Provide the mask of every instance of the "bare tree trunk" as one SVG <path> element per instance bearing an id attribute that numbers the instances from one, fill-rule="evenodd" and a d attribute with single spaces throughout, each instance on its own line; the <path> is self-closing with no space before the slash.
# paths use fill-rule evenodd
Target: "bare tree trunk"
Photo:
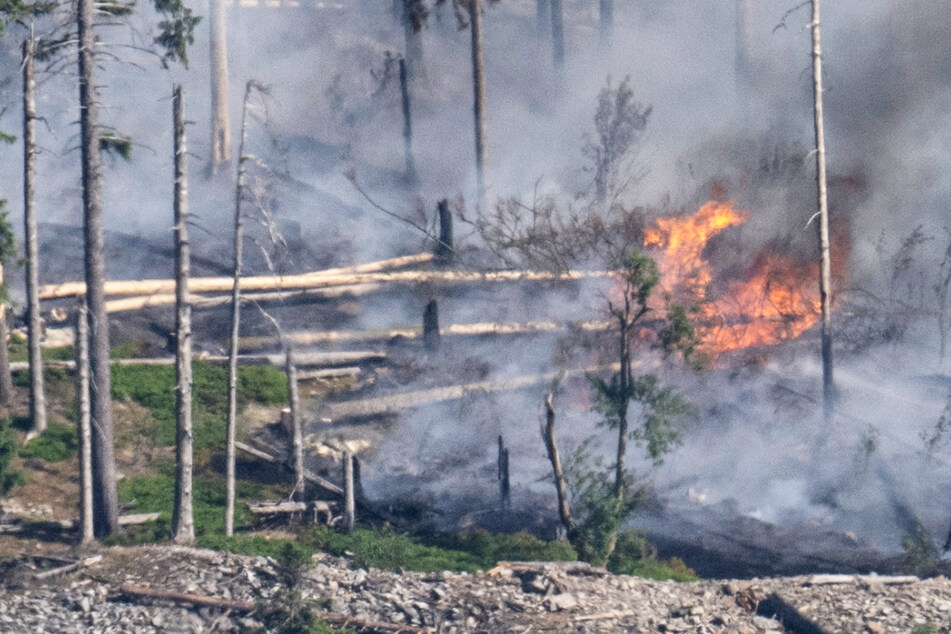
<path id="1" fill-rule="evenodd" d="M 510 496 L 511 490 L 509 464 L 509 450 L 505 447 L 503 436 L 499 434 L 498 441 L 498 459 L 497 463 L 498 467 L 497 479 L 499 480 L 500 508 L 503 512 L 510 508 Z"/>
<path id="2" fill-rule="evenodd" d="M 30 381 L 29 400 L 29 412 L 35 434 L 43 433 L 47 426 L 43 368 L 41 349 L 41 316 L 39 298 L 39 255 L 34 195 L 35 155 L 35 91 L 34 52 L 35 42 L 31 29 L 30 37 L 23 43 L 22 68 L 23 95 L 24 199 L 24 226 L 26 261 L 26 282 L 28 329 L 28 354 Z"/>
<path id="3" fill-rule="evenodd" d="M 601 47 L 606 50 L 610 49 L 613 27 L 613 14 L 614 4 L 613 0 L 599 0 L 599 34 Z"/>
<path id="4" fill-rule="evenodd" d="M 96 41 L 94 29 L 94 0 L 78 0 L 77 15 L 79 50 L 78 62 L 79 82 L 81 151 L 84 228 L 85 272 L 89 315 L 91 423 L 93 446 L 93 482 L 96 533 L 97 537 L 104 537 L 118 531 L 118 507 L 112 425 L 109 327 L 104 293 L 105 271 L 105 253 L 101 188 L 101 170 L 98 90 L 95 81 L 96 59 Z"/>
<path id="5" fill-rule="evenodd" d="M 174 176 L 174 199 L 176 286 L 176 465 L 175 498 L 172 527 L 173 540 L 177 543 L 190 543 L 194 541 L 193 498 L 192 473 L 193 461 L 192 390 L 192 344 L 190 299 L 188 290 L 190 255 L 188 233 L 187 156 L 183 96 L 181 84 L 173 87 L 173 114 L 175 163 Z"/>
<path id="6" fill-rule="evenodd" d="M 569 541 L 576 549 L 581 558 L 586 559 L 582 552 L 583 545 L 578 538 L 577 530 L 574 524 L 567 498 L 566 481 L 555 438 L 555 421 L 556 417 L 553 402 L 553 394 L 549 393 L 545 399 L 546 421 L 542 428 L 542 434 L 551 466 L 556 489 L 559 517 Z"/>
<path id="7" fill-rule="evenodd" d="M 453 258 L 454 248 L 454 243 L 453 220 L 449 209 L 448 200 L 442 199 L 437 204 L 439 224 L 439 243 L 436 245 L 435 254 L 437 261 L 443 264 L 451 264 Z"/>
<path id="8" fill-rule="evenodd" d="M 536 37 L 540 40 L 544 40 L 549 30 L 551 17 L 550 19 L 550 0 L 536 0 Z"/>
<path id="9" fill-rule="evenodd" d="M 421 27 L 416 17 L 411 14 L 412 2 L 404 0 L 402 11 L 402 22 L 404 30 L 405 48 L 405 57 L 407 64 L 407 73 L 409 81 L 414 82 L 423 75 L 423 55 Z"/>
<path id="10" fill-rule="evenodd" d="M 0 301 L 0 404 L 7 408 L 13 405 L 13 388 L 12 377 L 10 368 L 8 314 L 6 303 L 5 301 Z M 0 264 L 0 288 L 5 288 L 4 271 L 4 267 Z"/>
<path id="11" fill-rule="evenodd" d="M 345 451 L 343 455 L 344 504 L 344 527 L 348 530 L 355 528 L 355 489 L 354 466 L 354 457 L 349 451 Z"/>
<path id="12" fill-rule="evenodd" d="M 245 144 L 247 136 L 248 110 L 253 83 L 249 81 L 246 85 L 242 113 L 241 136 L 236 185 L 233 256 L 233 273 L 231 331 L 229 358 L 229 404 L 227 424 L 226 459 L 226 501 L 225 534 L 230 537 L 233 533 L 235 492 L 235 445 L 237 410 L 237 380 L 240 319 L 240 281 L 242 265 L 243 239 L 242 216 L 241 205 L 243 194 L 245 175 Z"/>
<path id="13" fill-rule="evenodd" d="M 823 373 L 823 411 L 827 421 L 831 418 L 834 402 L 833 359 L 831 321 L 831 267 L 824 130 L 823 117 L 823 98 L 822 57 L 820 23 L 820 0 L 812 0 L 812 24 L 814 109 L 815 125 L 818 213 L 818 235 L 820 251 L 820 292 L 822 323 L 821 338 L 821 349 Z"/>
<path id="14" fill-rule="evenodd" d="M 287 344 L 286 353 L 286 373 L 288 384 L 290 400 L 292 435 L 292 446 L 294 477 L 293 495 L 295 499 L 304 500 L 305 494 L 305 485 L 303 453 L 303 435 L 301 419 L 296 365 L 294 361 L 292 347 Z"/>
<path id="15" fill-rule="evenodd" d="M 80 543 L 85 546 L 94 541 L 94 523 L 91 432 L 88 333 L 88 317 L 84 299 L 81 298 L 76 312 L 75 341 L 74 349 L 76 364 L 76 395 L 78 418 L 78 445 L 80 501 Z"/>
<path id="16" fill-rule="evenodd" d="M 751 34 L 752 0 L 736 0 L 735 17 L 735 75 L 737 86 L 741 91 L 749 87 L 752 71 Z"/>
<path id="17" fill-rule="evenodd" d="M 231 146 L 227 49 L 227 24 L 224 4 L 223 0 L 210 0 L 210 47 L 211 69 L 211 147 L 209 167 L 212 175 L 230 163 L 231 155 Z"/>
<path id="18" fill-rule="evenodd" d="M 485 112 L 485 84 L 484 73 L 481 0 L 470 0 L 471 51 L 473 79 L 476 169 L 477 183 L 477 213 L 481 213 L 485 204 L 486 191 L 485 174 L 487 159 Z"/>
<path id="19" fill-rule="evenodd" d="M 411 185 L 415 185 L 418 181 L 418 176 L 415 164 L 412 147 L 412 126 L 411 107 L 408 74 L 406 60 L 402 58 L 399 61 L 399 72 L 403 120 L 403 132 L 405 163 L 405 175 L 407 182 Z"/>
<path id="20" fill-rule="evenodd" d="M 553 63 L 557 70 L 564 66 L 565 56 L 564 31 L 563 24 L 563 11 L 562 0 L 550 0 L 551 4 L 552 49 Z"/>

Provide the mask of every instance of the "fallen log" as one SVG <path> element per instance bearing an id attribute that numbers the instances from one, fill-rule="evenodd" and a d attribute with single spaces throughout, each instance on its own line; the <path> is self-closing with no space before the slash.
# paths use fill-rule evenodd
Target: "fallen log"
<path id="1" fill-rule="evenodd" d="M 304 474 L 304 479 L 332 493 L 343 496 L 343 489 L 335 484 L 305 469 Z M 244 443 L 236 442 L 235 448 L 270 463 L 279 463 L 278 459 L 274 456 L 268 453 L 252 447 Z"/>
<path id="2" fill-rule="evenodd" d="M 68 564 L 66 565 L 36 573 L 33 577 L 37 580 L 43 580 L 66 573 L 71 572 L 80 568 L 92 565 L 102 560 L 102 555 L 93 555 Z"/>
<path id="3" fill-rule="evenodd" d="M 615 611 L 613 612 L 609 612 L 587 615 L 576 616 L 574 619 L 575 622 L 584 622 L 606 620 L 612 620 L 621 619 L 638 616 L 639 612 L 635 611 Z"/>
<path id="4" fill-rule="evenodd" d="M 251 612 L 257 607 L 255 603 L 230 600 L 209 596 L 175 592 L 134 585 L 121 586 L 119 593 L 123 598 L 138 599 L 155 599 L 188 604 L 199 607 L 208 607 L 226 609 L 241 612 Z"/>
<path id="5" fill-rule="evenodd" d="M 847 584 L 880 585 L 902 585 L 914 583 L 920 581 L 919 577 L 906 575 L 894 576 L 881 576 L 873 574 L 865 575 L 835 574 L 819 574 L 808 577 L 802 584 L 808 586 L 840 585 Z"/>
<path id="6" fill-rule="evenodd" d="M 372 351 L 345 351 L 341 352 L 324 352 L 298 353 L 295 359 L 301 367 L 316 368 L 329 368 L 343 366 L 335 372 L 328 369 L 324 375 L 318 375 L 310 378 L 352 375 L 355 368 L 352 364 L 381 362 L 387 359 L 387 353 Z M 116 365 L 129 366 L 141 365 L 152 366 L 174 365 L 175 357 L 155 357 L 153 358 L 130 358 L 114 359 L 110 362 Z M 284 368 L 283 356 L 276 355 L 239 355 L 239 365 L 269 365 L 279 368 Z M 228 357 L 217 355 L 198 355 L 196 359 L 203 362 L 218 365 L 227 363 Z M 74 369 L 75 360 L 50 360 L 43 363 L 48 367 L 56 367 L 66 369 Z M 10 362 L 11 370 L 28 370 L 28 362 Z"/>
<path id="7" fill-rule="evenodd" d="M 434 403 L 460 399 L 475 393 L 486 393 L 515 390 L 549 382 L 564 377 L 607 371 L 617 371 L 619 363 L 585 368 L 481 381 L 402 393 L 353 401 L 347 401 L 327 404 L 321 419 L 326 423 L 348 418 L 362 418 L 392 414 L 400 411 Z"/>
<path id="8" fill-rule="evenodd" d="M 346 267 L 340 267 L 287 276 L 252 276 L 240 278 L 242 290 L 261 290 L 265 289 L 305 287 L 311 282 L 323 278 L 339 279 L 347 276 L 372 274 L 388 270 L 427 263 L 433 259 L 433 255 L 429 253 L 421 253 L 415 255 L 399 257 Z M 112 280 L 105 283 L 104 291 L 106 295 L 149 295 L 174 294 L 175 284 L 174 279 L 146 279 L 144 280 Z M 40 300 L 81 296 L 87 292 L 85 282 L 74 281 L 57 284 L 45 285 L 40 288 Z M 220 292 L 230 292 L 233 284 L 233 277 L 199 277 L 190 279 L 189 284 L 191 293 Z"/>

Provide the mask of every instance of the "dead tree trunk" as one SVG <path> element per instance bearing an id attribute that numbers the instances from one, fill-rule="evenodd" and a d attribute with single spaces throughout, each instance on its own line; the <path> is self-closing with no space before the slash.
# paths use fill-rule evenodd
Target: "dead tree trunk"
<path id="1" fill-rule="evenodd" d="M 296 367 L 293 356 L 293 349 L 288 345 L 286 349 L 286 373 L 289 391 L 290 401 L 292 436 L 292 448 L 294 477 L 293 498 L 303 501 L 305 496 L 305 486 L 303 454 L 303 438 Z"/>
<path id="2" fill-rule="evenodd" d="M 574 523 L 570 507 L 567 498 L 567 485 L 555 438 L 555 423 L 556 417 L 553 402 L 553 394 L 549 393 L 545 398 L 546 420 L 542 427 L 542 435 L 552 469 L 554 483 L 556 488 L 559 517 L 569 542 L 574 546 L 580 557 L 584 560 L 583 544 L 579 539 L 579 535 Z"/>
<path id="3" fill-rule="evenodd" d="M 250 80 L 246 85 L 242 111 L 241 138 L 240 142 L 236 185 L 233 254 L 233 274 L 231 324 L 231 335 L 229 355 L 229 404 L 227 424 L 226 459 L 226 503 L 225 534 L 230 537 L 233 533 L 235 492 L 235 444 L 237 409 L 237 386 L 238 354 L 240 322 L 240 280 L 242 267 L 243 239 L 243 220 L 241 206 L 243 195 L 245 175 L 245 144 L 247 136 L 248 112 L 252 90 L 254 85 Z"/>
<path id="4" fill-rule="evenodd" d="M 438 314 L 438 305 L 436 299 L 431 299 L 427 304 L 424 311 L 423 320 L 423 337 L 424 347 L 428 350 L 433 351 L 438 349 L 440 342 L 440 336 Z"/>
<path id="5" fill-rule="evenodd" d="M 174 85 L 173 93 L 174 159 L 174 200 L 176 287 L 176 463 L 175 500 L 173 512 L 172 532 L 175 543 L 190 543 L 194 541 L 193 498 L 192 475 L 193 461 L 192 390 L 192 344 L 190 300 L 188 290 L 190 255 L 188 233 L 188 220 L 186 143 L 183 96 L 181 85 Z"/>
<path id="6" fill-rule="evenodd" d="M 210 47 L 211 69 L 211 147 L 209 168 L 212 175 L 230 163 L 231 151 L 230 118 L 228 97 L 229 91 L 227 52 L 227 30 L 224 0 L 210 0 Z"/>
<path id="7" fill-rule="evenodd" d="M 599 35 L 601 47 L 606 50 L 610 49 L 613 27 L 613 14 L 614 4 L 613 0 L 599 0 Z"/>
<path id="8" fill-rule="evenodd" d="M 553 57 L 553 63 L 556 69 L 560 69 L 564 66 L 565 56 L 564 31 L 563 22 L 563 11 L 562 0 L 550 0 L 551 6 L 552 53 Z"/>
<path id="9" fill-rule="evenodd" d="M 118 513 L 111 402 L 111 375 L 109 329 L 104 290 L 106 273 L 101 180 L 99 109 L 98 91 L 95 78 L 96 62 L 96 39 L 94 29 L 94 0 L 78 0 L 77 17 L 79 47 L 78 66 L 79 75 L 81 171 L 84 218 L 84 250 L 90 342 L 90 391 L 93 449 L 93 463 L 95 522 L 97 536 L 104 537 L 118 531 Z"/>
<path id="10" fill-rule="evenodd" d="M 355 527 L 355 495 L 354 472 L 354 456 L 348 451 L 344 451 L 342 463 L 344 486 L 344 527 L 348 530 L 353 530 Z"/>
<path id="11" fill-rule="evenodd" d="M 76 313 L 75 340 L 74 350 L 76 365 L 75 379 L 76 383 L 76 396 L 78 419 L 78 446 L 80 501 L 80 544 L 87 545 L 94 540 L 94 523 L 91 431 L 88 334 L 88 317 L 84 299 L 80 299 Z"/>
<path id="12" fill-rule="evenodd" d="M 812 21 L 814 113 L 816 152 L 816 177 L 818 208 L 818 238 L 820 250 L 820 293 L 822 322 L 821 337 L 821 350 L 823 373 L 823 412 L 827 421 L 831 418 L 834 402 L 833 359 L 831 321 L 831 267 L 825 145 L 823 114 L 823 96 L 822 57 L 820 23 L 820 0 L 812 0 Z"/>
<path id="13" fill-rule="evenodd" d="M 423 75 L 422 62 L 423 58 L 422 37 L 421 33 L 422 27 L 422 17 L 414 14 L 415 3 L 411 0 L 403 0 L 402 21 L 404 30 L 405 48 L 405 57 L 407 64 L 407 72 L 409 81 L 414 82 Z"/>
<path id="14" fill-rule="evenodd" d="M 0 301 L 0 406 L 9 407 L 13 404 L 13 388 L 12 377 L 10 368 L 8 314 L 6 303 L 5 301 Z M 0 288 L 6 289 L 4 277 L 4 267 L 0 263 Z"/>
<path id="15" fill-rule="evenodd" d="M 401 95 L 403 122 L 403 132 L 405 163 L 405 178 L 410 185 L 415 185 L 418 181 L 418 177 L 416 169 L 412 147 L 412 124 L 410 94 L 406 60 L 402 58 L 399 61 L 399 72 Z"/>
<path id="16" fill-rule="evenodd" d="M 443 264 L 451 264 L 453 258 L 454 248 L 453 219 L 446 199 L 442 199 L 437 204 L 439 224 L 439 243 L 436 245 L 435 254 L 437 261 Z"/>
<path id="17" fill-rule="evenodd" d="M 501 510 L 506 512 L 510 507 L 510 497 L 511 491 L 509 465 L 509 450 L 505 447 L 503 436 L 499 434 L 498 441 L 498 471 L 497 478 L 499 482 L 500 506 Z"/>
<path id="18" fill-rule="evenodd" d="M 485 90 L 481 4 L 480 0 L 470 0 L 471 55 L 473 78 L 475 140 L 477 191 L 477 214 L 483 210 L 485 204 L 486 190 L 485 173 L 487 161 L 486 131 L 485 118 Z"/>
<path id="19" fill-rule="evenodd" d="M 42 433 L 47 427 L 43 367 L 41 348 L 41 315 L 39 299 L 39 254 L 35 208 L 34 184 L 36 147 L 35 140 L 35 75 L 34 71 L 35 41 L 32 34 L 23 44 L 22 66 L 23 100 L 24 194 L 24 228 L 26 259 L 26 279 L 29 376 L 30 374 L 29 411 L 34 433 Z"/>
<path id="20" fill-rule="evenodd" d="M 540 40 L 546 39 L 546 36 L 549 31 L 550 23 L 550 0 L 536 0 L 536 37 Z"/>

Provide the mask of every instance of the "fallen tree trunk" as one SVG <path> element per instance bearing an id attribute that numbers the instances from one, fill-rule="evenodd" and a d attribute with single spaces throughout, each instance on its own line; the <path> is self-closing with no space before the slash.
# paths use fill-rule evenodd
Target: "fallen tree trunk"
<path id="1" fill-rule="evenodd" d="M 304 480 L 308 481 L 336 495 L 343 496 L 344 492 L 342 488 L 331 482 L 317 475 L 304 468 L 303 474 Z M 236 441 L 234 446 L 238 449 L 265 461 L 271 463 L 276 463 L 280 462 L 276 457 L 268 453 Z"/>
<path id="2" fill-rule="evenodd" d="M 531 375 L 527 375 L 434 388 L 353 401 L 334 403 L 327 405 L 325 418 L 330 422 L 348 418 L 361 418 L 391 414 L 407 409 L 444 401 L 457 400 L 473 393 L 487 393 L 514 390 L 550 382 L 556 378 L 608 371 L 617 371 L 619 367 L 617 363 L 578 369 Z"/>
<path id="3" fill-rule="evenodd" d="M 368 363 L 385 361 L 387 357 L 386 353 L 371 351 L 348 351 L 344 352 L 326 352 L 300 353 L 294 358 L 300 367 L 315 368 L 327 368 L 340 366 L 340 375 L 352 375 L 354 363 Z M 270 365 L 277 368 L 284 368 L 284 363 L 282 355 L 244 355 L 238 358 L 241 365 Z M 125 366 L 142 365 L 175 365 L 175 357 L 158 357 L 156 358 L 135 358 L 113 359 L 112 364 Z M 227 363 L 227 357 L 216 355 L 206 355 L 197 357 L 198 361 L 216 365 Z M 45 366 L 69 369 L 75 368 L 75 361 L 71 360 L 45 361 Z M 11 370 L 28 369 L 28 362 L 11 362 Z"/>
<path id="4" fill-rule="evenodd" d="M 421 253 L 416 255 L 400 257 L 347 267 L 343 267 L 281 277 L 275 275 L 242 277 L 242 290 L 259 290 L 279 288 L 302 288 L 325 279 L 336 280 L 348 277 L 379 273 L 387 270 L 428 263 L 434 256 L 429 253 Z M 144 280 L 114 280 L 105 282 L 105 295 L 145 295 L 174 294 L 175 284 L 174 279 L 148 279 Z M 195 293 L 210 292 L 231 292 L 233 285 L 233 277 L 200 277 L 190 279 L 190 291 Z M 40 299 L 54 299 L 78 296 L 86 292 L 84 282 L 75 281 L 58 284 L 46 285 L 40 288 Z"/>
<path id="5" fill-rule="evenodd" d="M 219 608 L 242 612 L 250 612 L 258 606 L 252 602 L 242 602 L 201 595 L 182 593 L 150 588 L 141 586 L 128 585 L 122 587 L 120 591 L 121 596 L 132 599 L 156 599 L 189 604 L 194 606 Z"/>

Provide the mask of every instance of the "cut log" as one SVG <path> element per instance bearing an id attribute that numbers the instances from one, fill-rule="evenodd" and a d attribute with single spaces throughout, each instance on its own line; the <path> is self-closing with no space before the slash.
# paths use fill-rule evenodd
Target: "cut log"
<path id="1" fill-rule="evenodd" d="M 252 602 L 242 602 L 201 595 L 174 592 L 140 586 L 129 585 L 121 587 L 120 596 L 129 599 L 155 599 L 188 604 L 195 606 L 225 609 L 241 612 L 250 612 L 256 608 L 256 604 Z"/>
<path id="2" fill-rule="evenodd" d="M 155 512 L 151 513 L 144 513 L 123 515 L 119 516 L 118 520 L 119 526 L 131 526 L 140 525 L 152 521 L 158 520 L 160 516 L 160 512 Z"/>
<path id="3" fill-rule="evenodd" d="M 236 449 L 237 449 L 264 461 L 271 463 L 277 462 L 276 458 L 270 454 L 259 450 L 247 444 L 236 441 L 235 444 Z"/>
<path id="4" fill-rule="evenodd" d="M 305 288 L 312 282 L 325 278 L 336 280 L 349 276 L 370 274 L 427 263 L 435 257 L 428 252 L 414 255 L 400 257 L 347 267 L 342 267 L 282 277 L 274 276 L 261 276 L 243 277 L 241 282 L 242 290 L 259 290 L 281 288 Z M 147 295 L 174 294 L 175 284 L 174 279 L 119 280 L 107 281 L 105 285 L 105 295 Z M 59 284 L 45 285 L 40 288 L 40 299 L 53 299 L 78 296 L 86 293 L 85 282 L 74 281 Z M 233 277 L 209 277 L 207 278 L 191 278 L 190 283 L 190 291 L 196 293 L 215 292 L 230 293 L 233 286 Z"/>
<path id="5" fill-rule="evenodd" d="M 73 571 L 83 567 L 95 564 L 102 560 L 102 555 L 95 555 L 55 568 L 46 570 L 35 574 L 34 578 L 38 580 L 43 580 Z"/>
<path id="6" fill-rule="evenodd" d="M 902 585 L 915 583 L 921 580 L 915 576 L 881 576 L 873 574 L 865 575 L 833 574 L 818 574 L 808 577 L 802 585 L 812 586 L 854 584 L 875 585 Z"/>
<path id="7" fill-rule="evenodd" d="M 291 501 L 289 502 L 245 502 L 245 504 L 252 515 L 284 514 L 297 513 L 302 513 L 307 510 L 308 504 L 304 502 L 299 502 Z"/>

